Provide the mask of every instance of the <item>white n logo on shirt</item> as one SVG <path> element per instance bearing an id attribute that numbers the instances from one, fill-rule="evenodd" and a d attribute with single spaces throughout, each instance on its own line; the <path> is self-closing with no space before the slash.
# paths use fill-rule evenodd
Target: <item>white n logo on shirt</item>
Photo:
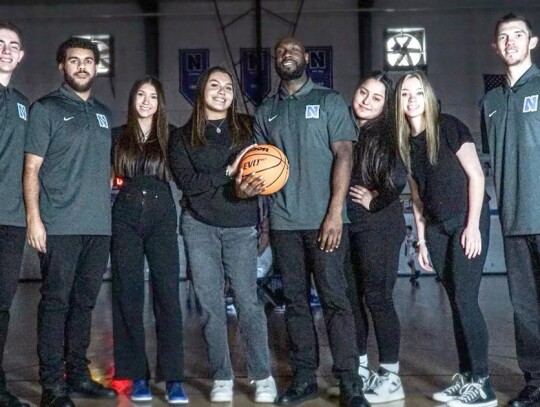
<path id="1" fill-rule="evenodd" d="M 18 113 L 20 118 L 26 121 L 27 119 L 27 113 L 26 108 L 23 104 L 17 103 Z"/>
<path id="2" fill-rule="evenodd" d="M 306 105 L 305 118 L 308 119 L 319 119 L 319 115 L 320 105 Z"/>
<path id="3" fill-rule="evenodd" d="M 523 113 L 536 112 L 538 109 L 538 95 L 532 95 L 524 98 L 523 109 Z"/>
<path id="4" fill-rule="evenodd" d="M 108 124 L 108 123 L 107 119 L 105 115 L 99 114 L 96 113 L 97 119 L 100 126 L 101 127 L 109 129 Z"/>

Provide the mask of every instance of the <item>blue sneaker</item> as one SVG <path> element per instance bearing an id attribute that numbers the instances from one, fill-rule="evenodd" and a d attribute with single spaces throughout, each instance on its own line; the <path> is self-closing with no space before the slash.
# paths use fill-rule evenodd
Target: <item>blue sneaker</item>
<path id="1" fill-rule="evenodd" d="M 166 398 L 169 404 L 173 405 L 186 404 L 188 403 L 188 398 L 185 393 L 183 389 L 182 385 L 180 381 L 168 381 L 166 384 Z"/>
<path id="2" fill-rule="evenodd" d="M 152 400 L 152 394 L 149 387 L 148 381 L 145 379 L 139 379 L 133 381 L 132 391 L 130 397 L 131 400 L 135 402 L 147 402 Z"/>

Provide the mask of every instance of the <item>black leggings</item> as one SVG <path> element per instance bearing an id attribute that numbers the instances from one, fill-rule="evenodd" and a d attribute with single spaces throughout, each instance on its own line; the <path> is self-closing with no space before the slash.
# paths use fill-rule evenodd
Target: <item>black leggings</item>
<path id="1" fill-rule="evenodd" d="M 452 312 L 454 330 L 459 362 L 459 369 L 461 373 L 471 372 L 475 378 L 487 376 L 488 372 L 488 334 L 485 322 L 478 303 L 479 289 L 489 243 L 489 235 L 490 219 L 488 206 L 485 201 L 482 211 L 480 221 L 480 231 L 482 239 L 482 254 L 470 260 L 466 257 L 460 242 L 465 222 L 465 215 L 460 215 L 439 223 L 427 223 L 426 231 L 427 247 L 434 267 L 448 295 Z"/>
<path id="2" fill-rule="evenodd" d="M 354 314 L 358 346 L 360 355 L 367 355 L 367 341 L 369 325 L 365 304 L 369 310 L 373 321 L 378 348 L 380 363 L 396 363 L 399 359 L 400 335 L 400 326 L 393 300 L 393 291 L 397 276 L 399 256 L 399 251 L 405 235 L 405 225 L 401 215 L 401 223 L 395 228 L 389 228 L 354 232 L 350 232 L 350 264 L 347 265 L 348 295 Z"/>

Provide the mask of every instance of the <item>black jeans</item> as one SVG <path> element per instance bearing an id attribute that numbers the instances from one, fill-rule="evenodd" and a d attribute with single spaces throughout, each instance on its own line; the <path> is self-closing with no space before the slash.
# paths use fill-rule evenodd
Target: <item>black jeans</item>
<path id="1" fill-rule="evenodd" d="M 10 317 L 10 309 L 18 284 L 22 260 L 25 241 L 26 231 L 25 227 L 20 227 L 4 225 L 0 225 L 0 387 L 5 386 L 5 374 L 3 368 L 3 355 L 8 332 L 8 328 Z"/>
<path id="2" fill-rule="evenodd" d="M 271 243 L 275 256 L 275 265 L 282 278 L 286 309 L 285 316 L 288 333 L 292 348 L 291 359 L 295 382 L 315 382 L 317 369 L 319 364 L 318 341 L 309 301 L 312 273 L 321 302 L 330 348 L 334 363 L 333 370 L 341 379 L 358 370 L 358 354 L 355 342 L 350 340 L 355 334 L 354 321 L 346 293 L 347 285 L 344 273 L 345 255 L 348 249 L 348 230 L 344 228 L 341 246 L 337 249 L 328 253 L 319 249 L 317 239 L 319 230 L 291 231 L 271 231 Z"/>
<path id="3" fill-rule="evenodd" d="M 523 236 L 504 236 L 504 247 L 510 296 L 514 311 L 514 320 L 516 349 L 519 366 L 524 373 L 526 383 L 540 388 L 540 235 L 527 235 Z"/>
<path id="4" fill-rule="evenodd" d="M 400 325 L 393 301 L 393 292 L 397 276 L 399 257 L 399 251 L 405 235 L 405 227 L 402 215 L 401 222 L 396 229 L 382 230 L 368 230 L 350 233 L 350 264 L 346 265 L 348 285 L 348 294 L 355 320 L 357 345 L 361 356 L 367 354 L 367 341 L 369 329 L 367 314 L 364 304 L 368 307 L 372 318 L 377 342 L 380 363 L 396 363 L 399 359 L 400 337 Z"/>
<path id="5" fill-rule="evenodd" d="M 111 266 L 113 287 L 113 321 L 115 374 L 115 378 L 141 379 L 150 378 L 145 346 L 144 308 L 145 292 L 144 269 L 144 260 L 145 254 L 149 264 L 154 316 L 156 325 L 157 348 L 156 381 L 183 380 L 183 342 L 182 319 L 179 298 L 179 274 L 180 270 L 177 237 L 177 224 L 176 211 L 170 190 L 168 185 L 156 179 L 148 178 L 146 182 L 136 185 L 126 185 L 119 194 L 113 207 L 112 224 Z"/>
<path id="6" fill-rule="evenodd" d="M 39 253 L 43 283 L 41 289 L 41 298 L 38 308 L 38 347 L 40 382 L 45 389 L 64 383 L 64 372 L 69 378 L 78 379 L 89 377 L 88 362 L 86 354 L 90 341 L 92 312 L 102 283 L 102 279 L 107 265 L 110 243 L 110 236 L 76 235 L 47 235 L 47 253 Z"/>
<path id="7" fill-rule="evenodd" d="M 471 372 L 475 378 L 482 377 L 488 375 L 488 331 L 478 301 L 479 289 L 488 248 L 489 244 L 489 235 L 490 219 L 488 207 L 486 201 L 482 209 L 479 228 L 482 240 L 482 251 L 480 255 L 472 259 L 466 257 L 460 241 L 466 220 L 464 215 L 460 215 L 439 223 L 433 223 L 427 222 L 426 231 L 427 246 L 434 267 L 447 293 L 452 311 L 453 324 L 459 363 L 460 373 Z"/>

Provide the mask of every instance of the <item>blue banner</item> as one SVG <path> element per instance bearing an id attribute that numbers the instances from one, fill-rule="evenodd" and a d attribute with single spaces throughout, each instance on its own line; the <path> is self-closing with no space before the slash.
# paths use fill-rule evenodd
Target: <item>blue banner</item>
<path id="1" fill-rule="evenodd" d="M 259 62 L 257 56 L 257 50 L 254 48 L 240 48 L 241 80 L 241 84 L 242 90 L 248 97 L 253 104 L 257 106 L 262 102 L 271 89 L 270 53 L 269 48 L 263 48 L 261 51 L 261 56 L 260 77 L 258 74 L 258 68 Z"/>
<path id="2" fill-rule="evenodd" d="M 199 79 L 202 75 L 209 67 L 209 49 L 179 49 L 179 91 L 192 105 L 194 101 L 196 88 Z"/>
<path id="3" fill-rule="evenodd" d="M 332 46 L 313 46 L 311 47 L 306 47 L 306 51 L 309 55 L 309 62 L 307 68 L 307 73 L 314 83 L 330 88 L 333 88 L 333 69 L 332 50 Z"/>

